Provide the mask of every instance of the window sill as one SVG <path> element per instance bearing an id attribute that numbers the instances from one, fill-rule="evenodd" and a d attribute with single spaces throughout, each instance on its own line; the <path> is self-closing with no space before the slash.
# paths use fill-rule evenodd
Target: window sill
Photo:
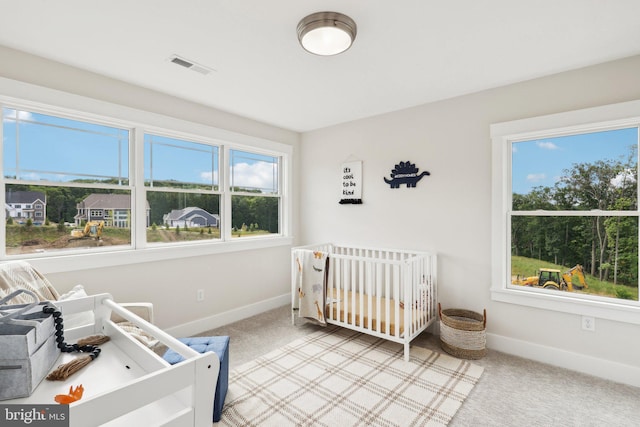
<path id="1" fill-rule="evenodd" d="M 39 258 L 25 259 L 45 274 L 109 267 L 141 263 L 211 255 L 284 246 L 291 246 L 294 238 L 278 236 L 277 237 L 236 239 L 230 241 L 190 245 L 166 245 L 139 249 L 115 250 L 111 252 L 101 252 L 65 255 Z"/>
<path id="2" fill-rule="evenodd" d="M 536 308 L 580 315 L 592 316 L 592 317 L 640 325 L 640 307 L 618 303 L 614 300 L 610 302 L 599 300 L 589 300 L 560 295 L 551 295 L 544 292 L 537 292 L 524 290 L 506 289 L 492 289 L 491 294 L 492 300 L 502 302 L 521 305 Z"/>

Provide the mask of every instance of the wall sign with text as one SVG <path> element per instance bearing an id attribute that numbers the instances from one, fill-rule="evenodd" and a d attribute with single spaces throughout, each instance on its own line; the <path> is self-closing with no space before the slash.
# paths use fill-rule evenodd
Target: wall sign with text
<path id="1" fill-rule="evenodd" d="M 362 204 L 362 161 L 354 161 L 352 162 L 347 162 L 342 164 L 341 175 L 341 195 L 339 203 L 342 204 Z"/>

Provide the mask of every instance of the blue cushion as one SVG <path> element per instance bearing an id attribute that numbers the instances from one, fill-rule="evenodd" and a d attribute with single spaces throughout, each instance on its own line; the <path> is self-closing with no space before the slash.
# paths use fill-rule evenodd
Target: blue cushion
<path id="1" fill-rule="evenodd" d="M 213 421 L 217 423 L 220 419 L 222 410 L 228 389 L 229 355 L 229 336 L 217 336 L 215 337 L 203 337 L 179 338 L 180 341 L 194 350 L 200 353 L 211 351 L 217 354 L 220 361 L 220 370 L 215 391 L 214 402 Z M 171 364 L 175 364 L 184 360 L 184 357 L 179 354 L 172 349 L 168 349 L 162 357 Z"/>
<path id="2" fill-rule="evenodd" d="M 228 348 L 229 338 L 228 336 L 219 336 L 215 337 L 202 337 L 180 338 L 178 340 L 199 353 L 203 353 L 210 351 L 215 352 L 221 362 L 226 357 L 226 353 Z M 175 364 L 184 360 L 183 356 L 171 349 L 168 349 L 163 357 L 165 360 L 171 364 Z"/>

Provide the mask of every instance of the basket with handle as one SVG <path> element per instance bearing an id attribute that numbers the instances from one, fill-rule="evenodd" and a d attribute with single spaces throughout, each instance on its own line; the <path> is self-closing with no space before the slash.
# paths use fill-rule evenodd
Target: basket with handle
<path id="1" fill-rule="evenodd" d="M 440 320 L 440 339 L 442 348 L 448 353 L 456 357 L 467 359 L 479 359 L 483 357 L 487 354 L 486 343 L 486 308 L 482 314 L 473 311 L 461 309 L 442 309 L 439 302 L 438 309 Z"/>

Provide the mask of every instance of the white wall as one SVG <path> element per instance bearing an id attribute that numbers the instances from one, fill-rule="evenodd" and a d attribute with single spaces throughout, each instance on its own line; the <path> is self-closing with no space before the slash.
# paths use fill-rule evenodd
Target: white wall
<path id="1" fill-rule="evenodd" d="M 58 268 L 47 269 L 47 263 L 42 263 L 43 271 L 60 292 L 64 292 L 81 282 L 90 293 L 111 292 L 117 301 L 148 301 L 154 303 L 157 325 L 162 328 L 171 328 L 184 334 L 197 333 L 243 315 L 289 301 L 290 283 L 290 242 L 274 247 L 219 254 L 99 268 L 87 268 L 82 257 L 77 257 L 78 268 L 71 271 L 62 271 Z M 271 126 L 98 75 L 0 46 L 0 76 L 10 79 L 39 86 L 194 122 L 249 136 L 292 145 L 295 159 L 300 137 L 298 133 Z M 205 289 L 205 302 L 196 302 L 197 289 Z M 294 164 L 294 192 L 297 184 Z"/>
<path id="2" fill-rule="evenodd" d="M 276 307 L 290 301 L 290 245 L 273 248 L 227 253 L 168 261 L 149 262 L 63 273 L 51 273 L 46 275 L 57 288 L 83 284 L 89 294 L 110 292 L 116 301 L 124 302 L 153 301 L 157 325 L 181 336 L 192 335 L 256 313 L 251 311 L 246 314 L 233 312 L 250 305 L 264 304 L 254 308 L 258 311 L 275 307 L 272 300 L 276 299 Z M 197 289 L 204 289 L 205 297 L 204 302 L 196 302 Z"/>
<path id="3" fill-rule="evenodd" d="M 596 319 L 596 332 L 582 331 L 579 316 L 495 302 L 490 300 L 491 226 L 491 150 L 489 126 L 494 123 L 631 100 L 640 99 L 640 56 L 626 59 L 408 109 L 303 134 L 301 150 L 300 221 L 302 225 L 301 243 L 335 242 L 370 246 L 434 250 L 439 253 L 439 298 L 445 308 L 488 309 L 489 347 L 596 374 L 603 369 L 608 377 L 640 386 L 640 341 L 634 338 L 640 335 L 640 326 Z M 349 159 L 363 160 L 363 205 L 339 205 L 341 163 Z M 432 174 L 420 181 L 416 188 L 391 189 L 383 181 L 395 164 L 408 160 Z"/>

